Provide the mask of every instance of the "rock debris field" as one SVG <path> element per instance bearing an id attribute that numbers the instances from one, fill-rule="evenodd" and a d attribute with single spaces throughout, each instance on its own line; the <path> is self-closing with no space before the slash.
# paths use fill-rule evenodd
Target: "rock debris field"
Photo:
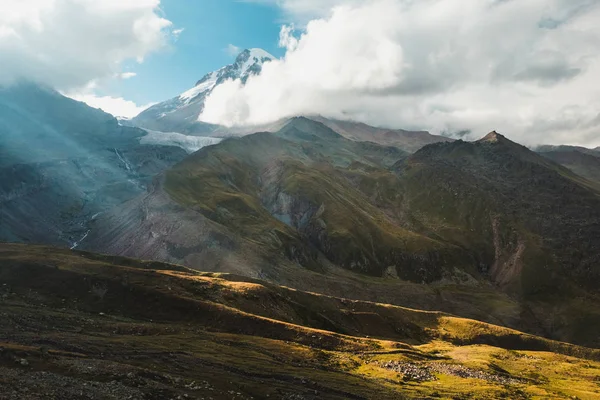
<path id="1" fill-rule="evenodd" d="M 383 368 L 395 371 L 403 375 L 405 380 L 415 381 L 419 382 L 434 381 L 438 379 L 434 374 L 436 373 L 457 376 L 463 378 L 468 378 L 479 379 L 504 385 L 525 384 L 524 380 L 517 378 L 500 374 L 495 374 L 478 370 L 467 368 L 461 365 L 444 363 L 434 363 L 424 364 L 408 362 L 389 361 L 378 364 Z"/>

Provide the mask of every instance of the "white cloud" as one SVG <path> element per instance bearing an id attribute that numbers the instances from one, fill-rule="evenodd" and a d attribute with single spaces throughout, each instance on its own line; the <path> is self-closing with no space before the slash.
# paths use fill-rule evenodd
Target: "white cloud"
<path id="1" fill-rule="evenodd" d="M 437 133 L 470 130 L 472 139 L 494 128 L 526 144 L 545 142 L 600 145 L 600 88 L 597 83 L 600 67 L 600 3 L 594 0 L 529 0 L 525 2 L 513 0 L 380 0 L 372 1 L 253 0 L 264 3 L 278 3 L 291 18 L 301 24 L 305 15 L 321 15 L 308 23 L 300 34 L 295 36 L 289 27 L 283 27 L 280 42 L 287 49 L 285 58 L 266 64 L 260 76 L 250 78 L 245 86 L 238 82 L 227 82 L 216 89 L 207 100 L 202 120 L 229 125 L 263 123 L 292 115 L 317 114 L 337 118 L 354 119 L 376 125 L 410 128 L 425 128 Z"/>
<path id="2" fill-rule="evenodd" d="M 137 73 L 133 72 L 124 72 L 119 75 L 121 79 L 129 79 L 134 77 L 137 76 Z"/>
<path id="3" fill-rule="evenodd" d="M 84 102 L 92 107 L 101 109 L 106 112 L 116 117 L 120 117 L 133 118 L 141 112 L 154 104 L 150 104 L 139 106 L 134 102 L 119 97 L 103 96 L 97 96 L 93 94 L 64 94 L 76 100 Z"/>
<path id="4" fill-rule="evenodd" d="M 179 37 L 184 31 L 186 29 L 182 28 L 178 28 L 180 29 L 174 29 L 172 32 L 173 39 L 176 41 Z"/>
<path id="5" fill-rule="evenodd" d="M 231 56 L 237 56 L 242 50 L 241 48 L 232 44 L 229 44 L 225 49 L 224 48 L 225 52 Z"/>
<path id="6" fill-rule="evenodd" d="M 168 44 L 171 22 L 160 16 L 159 0 L 0 0 L 0 66 L 0 84 L 6 84 L 18 79 L 25 79 L 39 81 L 62 90 L 70 90 L 86 85 L 90 80 L 112 77 L 119 73 L 122 62 L 131 59 L 142 61 L 146 55 Z"/>

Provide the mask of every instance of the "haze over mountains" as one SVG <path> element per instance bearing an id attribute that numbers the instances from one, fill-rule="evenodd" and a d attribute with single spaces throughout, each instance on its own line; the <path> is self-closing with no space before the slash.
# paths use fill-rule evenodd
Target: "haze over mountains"
<path id="1" fill-rule="evenodd" d="M 52 89 L 28 83 L 24 83 L 0 90 L 0 199 L 0 240 L 46 243 L 74 247 L 87 231 L 86 224 L 99 214 L 142 192 L 152 176 L 185 157 L 184 149 L 141 144 L 139 140 L 148 134 L 143 130 L 121 126 L 114 117 L 84 104 L 65 97 Z"/>
<path id="2" fill-rule="evenodd" d="M 23 321 L 13 307 L 24 307 L 40 330 L 46 331 L 34 293 L 57 309 L 62 330 L 88 312 L 95 313 L 84 339 L 93 329 L 104 332 L 108 325 L 96 316 L 110 314 L 119 323 L 118 332 L 147 331 L 146 320 L 161 320 L 160 336 L 173 329 L 185 336 L 192 324 L 220 332 L 202 339 L 221 350 L 222 333 L 234 335 L 233 342 L 243 342 L 242 334 L 273 340 L 291 340 L 281 352 L 292 352 L 300 345 L 355 354 L 392 345 L 365 341 L 369 337 L 432 347 L 435 339 L 455 344 L 479 344 L 516 351 L 541 349 L 596 361 L 595 351 L 546 340 L 540 337 L 598 348 L 600 321 L 600 150 L 569 146 L 545 146 L 529 149 L 492 130 L 473 143 L 419 131 L 384 128 L 314 116 L 296 116 L 261 126 L 222 127 L 199 122 L 206 97 L 227 79 L 248 80 L 273 58 L 261 49 L 244 50 L 233 64 L 203 76 L 191 90 L 149 108 L 130 121 L 121 121 L 41 85 L 26 82 L 0 89 L 0 241 L 51 245 L 108 254 L 104 256 L 29 246 L 2 245 L 0 277 L 9 282 L 7 314 L 16 321 Z M 5 329 L 29 358 L 38 341 L 16 328 Z M 545 378 L 485 369 L 515 384 L 541 385 Z M 338 373 L 369 368 L 344 353 L 338 357 L 358 363 L 356 367 L 335 366 L 316 357 L 313 364 Z M 332 398 L 348 396 L 330 375 L 317 378 Z M 69 289 L 62 300 L 56 294 L 58 282 L 90 286 L 84 290 Z M 396 391 L 376 384 L 372 388 L 393 399 Z M 420 361 L 428 358 L 421 351 L 406 347 Z M 52 252 L 51 264 L 44 263 L 42 253 Z M 416 397 L 431 393 L 420 387 L 413 393 Z M 565 394 L 550 386 L 538 390 Z M 486 323 L 517 329 L 528 334 L 492 326 Z M 140 306 L 153 299 L 156 308 Z M 79 304 L 59 309 L 59 303 Z M 102 354 L 111 347 L 101 342 Z M 123 256 L 152 261 L 133 261 Z M 209 316 L 198 317 L 197 309 Z"/>

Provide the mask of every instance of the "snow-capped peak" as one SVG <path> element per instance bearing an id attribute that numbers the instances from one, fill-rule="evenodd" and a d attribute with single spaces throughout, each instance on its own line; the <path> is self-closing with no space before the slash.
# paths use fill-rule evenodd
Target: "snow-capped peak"
<path id="1" fill-rule="evenodd" d="M 206 94 L 213 90 L 217 85 L 228 79 L 241 79 L 244 83 L 250 75 L 254 75 L 260 73 L 265 62 L 272 61 L 275 57 L 264 50 L 257 48 L 243 50 L 237 57 L 235 63 L 222 68 L 218 70 L 205 75 L 202 79 L 197 82 L 196 86 L 178 96 L 186 104 L 202 94 Z"/>
<path id="2" fill-rule="evenodd" d="M 188 102 L 200 94 L 206 92 L 210 91 L 216 86 L 218 77 L 218 72 L 213 72 L 208 74 L 199 81 L 196 86 L 181 94 L 179 98 L 185 102 Z"/>
<path id="3" fill-rule="evenodd" d="M 206 97 L 213 91 L 215 87 L 228 80 L 240 80 L 244 85 L 250 76 L 259 75 L 264 64 L 276 58 L 264 50 L 257 48 L 243 50 L 236 58 L 234 63 L 207 74 L 198 81 L 195 86 L 176 97 L 148 108 L 133 119 L 140 126 L 159 131 L 173 131 L 188 123 L 194 124 L 203 110 Z"/>
<path id="4" fill-rule="evenodd" d="M 276 57 L 274 57 L 263 49 L 255 48 L 244 50 L 236 59 L 236 65 L 239 65 L 240 69 L 240 74 L 241 76 L 245 75 L 248 71 L 256 65 L 262 66 L 266 62 L 271 61 Z"/>
<path id="5" fill-rule="evenodd" d="M 258 48 L 251 48 L 253 49 L 249 49 L 251 56 L 260 59 L 267 59 L 271 60 L 275 59 L 275 57 L 266 51 L 262 49 Z"/>

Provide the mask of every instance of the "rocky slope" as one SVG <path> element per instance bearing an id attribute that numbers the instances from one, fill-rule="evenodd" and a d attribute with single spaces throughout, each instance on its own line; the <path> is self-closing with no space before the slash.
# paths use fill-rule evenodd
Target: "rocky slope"
<path id="1" fill-rule="evenodd" d="M 122 126 L 110 115 L 63 96 L 51 89 L 28 82 L 10 87 L 0 88 L 0 241 L 20 241 L 75 246 L 88 231 L 87 223 L 101 213 L 143 192 L 151 177 L 184 158 L 189 153 L 181 147 L 148 141 L 147 132 L 141 129 Z"/>
<path id="2" fill-rule="evenodd" d="M 599 325 L 598 273 L 600 196 L 589 181 L 494 132 L 475 144 L 460 141 L 428 145 L 411 156 L 395 147 L 348 140 L 323 124 L 304 118 L 295 118 L 276 133 L 258 133 L 200 150 L 155 180 L 151 191 L 97 220 L 93 231 L 84 244 L 87 248 L 118 254 L 177 262 L 202 270 L 229 271 L 261 278 L 307 290 L 423 308 L 447 310 L 462 315 L 501 323 L 556 338 L 598 345 L 596 330 Z"/>
<path id="3" fill-rule="evenodd" d="M 176 97 L 148 108 L 133 119 L 130 123 L 140 127 L 158 131 L 192 134 L 200 134 L 204 135 L 218 128 L 213 125 L 199 122 L 198 118 L 203 111 L 205 98 L 211 93 L 214 88 L 229 79 L 239 79 L 244 83 L 250 76 L 261 73 L 263 64 L 274 59 L 272 55 L 261 49 L 246 49 L 238 55 L 234 63 L 207 74 L 197 82 L 194 87 Z"/>
<path id="4" fill-rule="evenodd" d="M 511 398 L 591 399 L 599 397 L 600 351 L 549 340 L 497 326 L 444 314 L 307 293 L 234 275 L 201 273 L 180 266 L 43 247 L 0 244 L 0 315 L 5 323 L 0 325 L 0 397 L 13 400 L 47 398 L 163 399 L 184 398 L 242 399 L 263 398 L 298 399 L 336 399 Z"/>

